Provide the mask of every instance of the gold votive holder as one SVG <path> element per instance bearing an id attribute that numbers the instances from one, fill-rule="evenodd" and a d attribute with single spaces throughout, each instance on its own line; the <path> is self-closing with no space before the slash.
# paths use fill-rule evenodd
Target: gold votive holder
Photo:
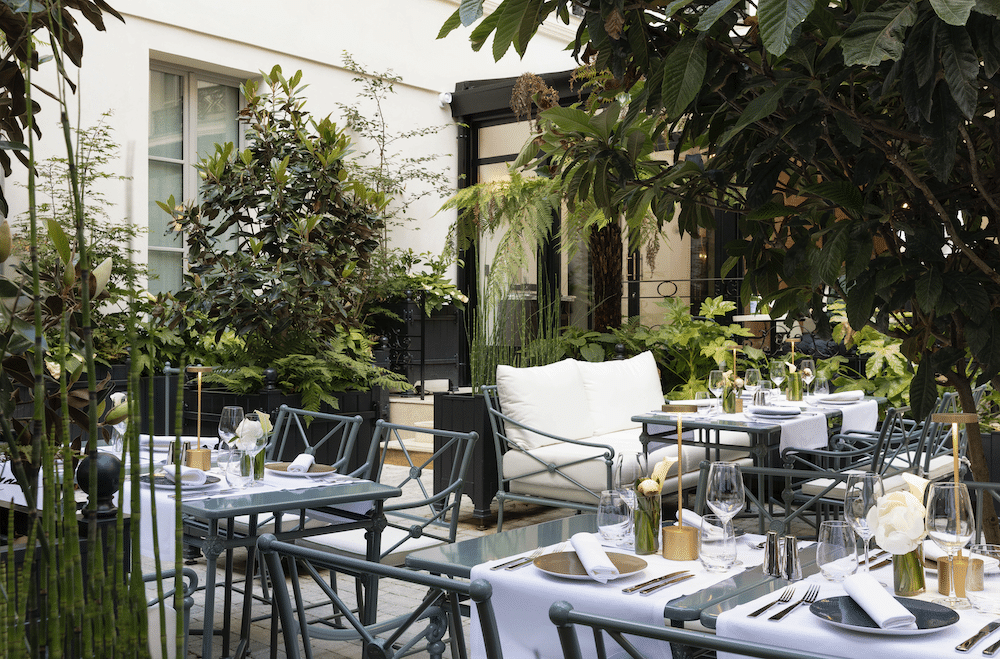
<path id="1" fill-rule="evenodd" d="M 693 527 L 677 525 L 662 527 L 662 556 L 668 560 L 683 561 L 697 560 L 698 556 L 698 529 Z"/>
<path id="2" fill-rule="evenodd" d="M 194 448 L 186 450 L 185 462 L 186 466 L 196 468 L 207 472 L 211 467 L 211 450 L 206 448 Z"/>
<path id="3" fill-rule="evenodd" d="M 980 559 L 971 559 L 967 556 L 955 556 L 954 573 L 955 582 L 954 587 L 955 595 L 960 598 L 966 598 L 966 585 L 970 569 L 972 582 L 977 589 L 982 589 L 984 574 L 984 562 Z M 938 561 L 938 592 L 943 595 L 951 595 L 951 580 L 950 557 L 941 557 Z"/>

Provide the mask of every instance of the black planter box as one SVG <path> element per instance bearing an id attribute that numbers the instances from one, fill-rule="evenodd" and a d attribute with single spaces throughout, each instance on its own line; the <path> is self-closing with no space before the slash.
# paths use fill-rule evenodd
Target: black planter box
<path id="1" fill-rule="evenodd" d="M 374 320 L 375 334 L 385 338 L 385 345 L 388 349 L 388 368 L 405 376 L 410 383 L 420 380 L 448 379 L 457 383 L 459 375 L 458 346 L 462 330 L 458 310 L 451 305 L 446 305 L 426 317 L 417 301 L 401 301 L 384 305 L 402 320 L 396 320 L 383 316 Z"/>
<path id="2" fill-rule="evenodd" d="M 286 396 L 276 389 L 263 391 L 256 394 L 236 394 L 226 390 L 210 389 L 202 386 L 200 437 L 217 437 L 219 420 L 224 406 L 241 406 L 247 413 L 258 409 L 269 414 L 273 424 L 281 405 L 297 408 L 303 407 L 299 396 Z M 361 415 L 364 420 L 358 434 L 353 453 L 349 461 L 349 469 L 353 470 L 365 464 L 374 431 L 374 423 L 380 416 L 382 392 L 379 388 L 365 391 L 337 393 L 339 409 L 324 406 L 318 411 L 346 416 Z M 189 383 L 184 392 L 184 435 L 195 435 L 198 430 L 198 394 L 196 385 Z M 315 456 L 317 463 L 330 464 L 336 460 L 337 446 L 328 443 L 318 449 Z M 330 428 L 330 424 L 315 420 L 307 430 L 311 440 L 322 438 Z M 301 452 L 303 447 L 290 444 L 285 446 L 284 454 L 275 456 L 277 461 L 291 461 Z"/>
<path id="3" fill-rule="evenodd" d="M 447 393 L 436 393 L 434 397 L 434 428 L 462 432 L 476 431 L 479 435 L 479 440 L 474 448 L 472 460 L 465 480 L 464 493 L 470 497 L 474 505 L 473 516 L 479 520 L 481 527 L 485 527 L 488 520 L 492 519 L 491 505 L 498 488 L 497 460 L 492 430 L 485 401 L 482 395 Z M 447 486 L 446 476 L 450 471 L 450 456 L 446 453 L 440 458 L 434 469 L 434 487 L 436 493 Z M 439 440 L 435 439 L 435 450 L 440 448 Z"/>

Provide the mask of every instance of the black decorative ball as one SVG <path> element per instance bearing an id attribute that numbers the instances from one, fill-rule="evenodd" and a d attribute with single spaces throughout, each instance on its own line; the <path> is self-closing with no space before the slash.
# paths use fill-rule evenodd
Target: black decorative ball
<path id="1" fill-rule="evenodd" d="M 97 472 L 96 483 L 92 486 L 90 482 L 90 471 L 91 459 L 89 455 L 84 457 L 79 463 L 76 473 L 76 481 L 79 486 L 88 496 L 99 515 L 112 514 L 117 510 L 112 500 L 119 488 L 121 461 L 113 454 L 101 452 L 97 454 L 96 459 Z"/>

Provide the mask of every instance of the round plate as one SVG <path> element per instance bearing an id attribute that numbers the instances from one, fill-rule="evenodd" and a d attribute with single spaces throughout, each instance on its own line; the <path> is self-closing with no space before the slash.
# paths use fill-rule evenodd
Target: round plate
<path id="1" fill-rule="evenodd" d="M 149 485 L 151 481 L 157 487 L 174 488 L 175 483 L 162 474 L 159 474 L 151 477 L 148 473 L 140 476 L 140 482 Z M 181 482 L 181 491 L 187 491 L 199 490 L 207 488 L 220 482 L 221 478 L 211 475 L 207 475 L 205 483 L 196 485 L 188 485 Z"/>
<path id="2" fill-rule="evenodd" d="M 858 632 L 882 635 L 917 635 L 931 633 L 942 630 L 958 622 L 960 614 L 947 607 L 934 603 L 909 598 L 897 597 L 894 598 L 916 617 L 917 629 L 881 629 L 872 619 L 851 597 L 847 595 L 820 600 L 810 605 L 810 611 L 819 618 L 833 625 Z"/>
<path id="3" fill-rule="evenodd" d="M 843 406 L 851 405 L 863 402 L 863 398 L 857 399 L 829 399 L 821 398 L 817 400 L 817 402 L 824 405 L 845 405 Z"/>
<path id="4" fill-rule="evenodd" d="M 276 473 L 282 476 L 297 477 L 317 477 L 326 476 L 336 472 L 336 468 L 328 465 L 315 464 L 311 465 L 308 472 L 288 472 L 287 468 L 293 463 L 289 462 L 275 462 L 265 464 L 265 469 Z"/>
<path id="5" fill-rule="evenodd" d="M 553 576 L 570 579 L 591 579 L 574 551 L 547 554 L 537 557 L 533 562 L 538 569 Z M 647 561 L 636 556 L 618 553 L 608 552 L 607 555 L 619 572 L 618 576 L 611 579 L 616 579 L 636 574 L 647 567 Z"/>

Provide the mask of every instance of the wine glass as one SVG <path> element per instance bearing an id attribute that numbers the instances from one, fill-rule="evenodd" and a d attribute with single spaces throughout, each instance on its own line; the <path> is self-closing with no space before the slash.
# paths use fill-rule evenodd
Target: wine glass
<path id="1" fill-rule="evenodd" d="M 868 526 L 868 514 L 871 509 L 877 506 L 877 500 L 885 494 L 881 476 L 873 472 L 866 472 L 858 474 L 853 474 L 848 477 L 845 498 L 845 517 L 864 544 L 865 562 L 863 571 L 868 572 L 869 554 L 869 541 L 874 535 L 874 530 Z"/>
<path id="2" fill-rule="evenodd" d="M 744 375 L 744 387 L 752 400 L 754 394 L 760 389 L 761 381 L 761 374 L 759 369 L 751 368 L 752 369 L 747 369 Z"/>
<path id="3" fill-rule="evenodd" d="M 715 369 L 710 372 L 707 385 L 709 390 L 711 391 L 717 400 L 716 405 L 717 408 L 721 407 L 721 395 L 724 385 L 724 375 L 722 370 Z M 717 411 L 722 411 L 718 408 Z"/>
<path id="4" fill-rule="evenodd" d="M 745 506 L 745 490 L 741 471 L 738 464 L 730 462 L 713 462 L 710 466 L 708 477 L 708 484 L 706 502 L 709 507 L 723 522 L 724 527 L 731 527 L 734 516 Z M 742 565 L 738 559 L 732 565 Z"/>
<path id="5" fill-rule="evenodd" d="M 223 408 L 220 418 L 218 429 L 218 433 L 220 440 L 220 445 L 216 448 L 222 448 L 228 446 L 235 436 L 237 428 L 244 418 L 244 412 L 242 407 L 236 406 L 227 406 Z"/>
<path id="6" fill-rule="evenodd" d="M 786 378 L 788 370 L 785 361 L 778 359 L 770 360 L 769 373 L 769 377 L 774 383 L 776 387 L 780 389 L 780 385 Z"/>
<path id="7" fill-rule="evenodd" d="M 926 528 L 931 539 L 948 554 L 951 574 L 949 580 L 950 588 L 948 597 L 933 601 L 954 609 L 970 608 L 969 602 L 955 596 L 955 582 L 954 561 L 957 551 L 968 543 L 972 537 L 975 529 L 972 505 L 967 486 L 963 483 L 946 482 L 930 484 L 926 512 Z"/>
<path id="8" fill-rule="evenodd" d="M 808 393 L 811 384 L 816 376 L 816 367 L 813 359 L 802 359 L 799 364 L 799 370 L 803 382 L 806 388 L 806 393 Z"/>

